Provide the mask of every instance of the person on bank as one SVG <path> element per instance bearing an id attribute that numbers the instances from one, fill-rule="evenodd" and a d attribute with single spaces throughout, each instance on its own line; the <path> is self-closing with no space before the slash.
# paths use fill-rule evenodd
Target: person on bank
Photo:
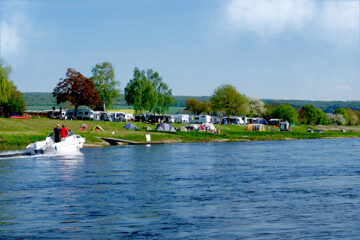
<path id="1" fill-rule="evenodd" d="M 66 129 L 65 125 L 62 125 L 62 128 L 60 130 L 61 141 L 65 140 L 65 139 L 69 132 L 67 128 Z"/>
<path id="2" fill-rule="evenodd" d="M 54 129 L 54 141 L 57 142 L 55 143 L 60 142 L 60 126 L 58 123 L 57 125 Z"/>

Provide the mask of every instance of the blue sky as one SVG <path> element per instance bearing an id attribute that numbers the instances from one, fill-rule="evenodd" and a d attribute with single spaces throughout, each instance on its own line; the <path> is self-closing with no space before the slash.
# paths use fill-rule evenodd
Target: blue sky
<path id="1" fill-rule="evenodd" d="M 157 70 L 172 90 L 174 95 L 211 95 L 215 88 L 223 84 L 232 84 L 242 93 L 248 96 L 259 98 L 325 100 L 360 100 L 360 61 L 359 14 L 360 8 L 358 0 L 148 0 L 43 0 L 0 0 L 1 42 L 1 57 L 13 68 L 12 79 L 21 91 L 30 91 L 51 92 L 68 67 L 74 68 L 86 76 L 90 76 L 92 67 L 97 63 L 109 60 L 115 68 L 116 78 L 121 84 L 122 90 L 131 77 L 134 67 Z"/>

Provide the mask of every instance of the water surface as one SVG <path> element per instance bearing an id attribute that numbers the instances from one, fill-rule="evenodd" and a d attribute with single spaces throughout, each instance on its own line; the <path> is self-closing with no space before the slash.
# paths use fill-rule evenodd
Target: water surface
<path id="1" fill-rule="evenodd" d="M 360 139 L 336 139 L 330 140 L 273 141 L 267 142 L 233 143 L 175 144 L 164 145 L 111 147 L 99 149 L 84 149 L 81 156 L 49 156 L 0 159 L 0 239 L 140 239 L 345 239 L 358 239 L 360 235 Z"/>

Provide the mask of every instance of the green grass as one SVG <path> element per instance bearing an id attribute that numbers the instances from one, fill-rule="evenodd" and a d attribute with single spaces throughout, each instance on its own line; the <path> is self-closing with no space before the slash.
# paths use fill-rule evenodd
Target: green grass
<path id="1" fill-rule="evenodd" d="M 291 132 L 268 131 L 264 132 L 254 132 L 245 130 L 245 126 L 223 125 L 215 125 L 216 128 L 220 128 L 222 134 L 217 134 L 202 132 L 181 132 L 171 133 L 157 132 L 153 130 L 148 132 L 144 130 L 143 126 L 149 126 L 155 129 L 156 125 L 151 125 L 143 123 L 133 123 L 140 129 L 136 131 L 122 129 L 126 123 L 108 122 L 99 122 L 75 120 L 71 121 L 55 120 L 44 118 L 38 118 L 25 120 L 19 119 L 14 119 L 0 118 L 0 149 L 18 149 L 23 148 L 30 143 L 36 141 L 45 139 L 48 134 L 52 132 L 56 124 L 65 124 L 67 128 L 72 130 L 76 133 L 86 138 L 86 144 L 92 144 L 101 145 L 105 143 L 99 138 L 104 137 L 112 137 L 141 142 L 145 142 L 145 134 L 150 133 L 152 141 L 171 142 L 202 142 L 225 141 L 244 141 L 300 139 L 328 138 L 345 137 L 360 137 L 360 132 L 348 128 L 346 133 L 340 132 L 339 130 L 327 131 L 323 133 L 306 133 L 307 126 L 297 126 L 293 127 Z M 98 132 L 90 131 L 95 125 L 99 125 L 103 128 L 104 132 Z M 79 128 L 84 123 L 88 125 L 88 131 L 80 131 Z M 176 127 L 184 126 L 184 124 L 172 124 Z"/>

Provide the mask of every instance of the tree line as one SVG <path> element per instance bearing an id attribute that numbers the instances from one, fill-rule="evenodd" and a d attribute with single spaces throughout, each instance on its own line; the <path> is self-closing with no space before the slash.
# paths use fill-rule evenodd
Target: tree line
<path id="1" fill-rule="evenodd" d="M 325 112 L 311 104 L 307 104 L 297 109 L 289 104 L 270 105 L 259 99 L 251 98 L 241 94 L 232 85 L 222 85 L 214 91 L 212 97 L 208 100 L 201 101 L 195 98 L 188 98 L 186 101 L 186 110 L 189 112 L 197 115 L 202 114 L 207 114 L 221 116 L 229 116 L 227 117 L 236 116 L 261 117 L 269 120 L 273 118 L 280 119 L 293 123 L 297 123 L 309 125 L 327 125 L 331 124 L 338 125 L 360 125 L 360 111 L 353 110 L 348 108 L 337 108 L 331 113 L 326 114 Z"/>

